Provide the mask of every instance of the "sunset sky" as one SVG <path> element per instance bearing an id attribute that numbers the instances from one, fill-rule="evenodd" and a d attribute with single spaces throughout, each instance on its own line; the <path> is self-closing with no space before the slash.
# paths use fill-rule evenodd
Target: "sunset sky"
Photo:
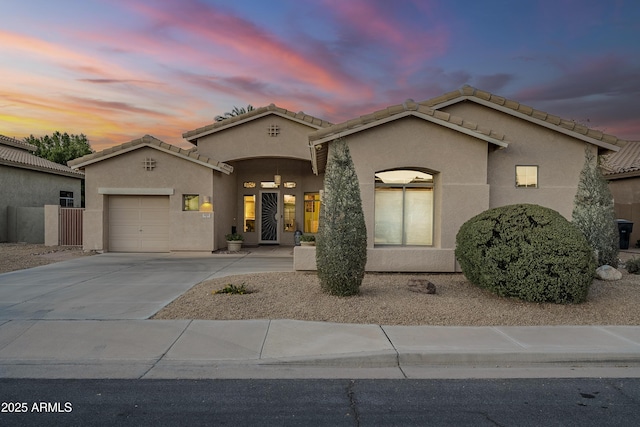
<path id="1" fill-rule="evenodd" d="M 468 84 L 626 139 L 640 140 L 640 0 L 627 0 L 179 0 L 0 0 L 3 22 L 0 32 L 0 134 L 21 139 L 31 134 L 41 136 L 56 131 L 86 134 L 96 151 L 149 134 L 178 146 L 189 147 L 180 134 L 213 122 L 214 117 L 237 106 L 273 104 L 338 123 L 411 98 L 420 102 Z"/>

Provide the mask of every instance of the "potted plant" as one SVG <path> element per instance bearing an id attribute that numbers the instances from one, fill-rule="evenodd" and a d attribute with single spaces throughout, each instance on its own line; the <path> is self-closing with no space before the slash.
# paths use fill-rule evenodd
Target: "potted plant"
<path id="1" fill-rule="evenodd" d="M 313 235 L 302 235 L 300 239 L 300 242 L 302 246 L 314 246 L 315 244 L 315 236 Z"/>
<path id="2" fill-rule="evenodd" d="M 227 246 L 227 250 L 231 252 L 236 252 L 240 250 L 242 246 L 242 243 L 244 239 L 243 235 L 242 235 L 238 233 L 231 233 L 226 235 Z"/>

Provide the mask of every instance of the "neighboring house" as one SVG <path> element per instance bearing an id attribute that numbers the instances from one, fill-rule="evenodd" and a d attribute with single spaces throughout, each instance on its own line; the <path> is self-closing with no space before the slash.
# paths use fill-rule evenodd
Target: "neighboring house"
<path id="1" fill-rule="evenodd" d="M 38 148 L 33 145 L 15 139 L 0 135 L 0 242 L 13 242 L 44 243 L 44 205 L 58 205 L 74 207 L 80 207 L 81 201 L 81 182 L 84 176 L 81 172 L 36 156 L 32 154 Z"/>
<path id="2" fill-rule="evenodd" d="M 330 144 L 339 137 L 347 140 L 358 176 L 367 228 L 368 271 L 417 271 L 448 272 L 457 270 L 454 253 L 456 232 L 465 221 L 486 209 L 513 203 L 535 203 L 553 208 L 570 219 L 586 146 L 599 155 L 618 151 L 625 141 L 477 89 L 467 87 L 421 103 L 410 101 L 335 125 L 300 112 L 296 113 L 271 105 L 182 134 L 195 148 L 186 151 L 147 137 L 69 162 L 72 167 L 84 169 L 86 177 L 85 249 L 146 251 L 213 250 L 226 246 L 224 235 L 235 230 L 245 235 L 245 245 L 270 244 L 294 245 L 294 232 L 316 233 L 318 225 L 324 174 Z M 315 268 L 315 248 L 295 247 L 294 267 L 302 270 Z M 147 238 L 149 230 L 164 231 L 164 235 Z"/>
<path id="3" fill-rule="evenodd" d="M 605 177 L 609 182 L 609 187 L 613 195 L 616 214 L 618 219 L 625 219 L 634 222 L 633 230 L 630 236 L 630 248 L 634 247 L 638 240 L 640 240 L 640 141 L 627 142 L 618 152 L 603 156 L 601 166 Z"/>

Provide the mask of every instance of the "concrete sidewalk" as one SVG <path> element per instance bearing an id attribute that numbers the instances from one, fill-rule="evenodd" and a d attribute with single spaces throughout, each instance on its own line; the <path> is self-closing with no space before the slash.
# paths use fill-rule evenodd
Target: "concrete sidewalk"
<path id="1" fill-rule="evenodd" d="M 582 377 L 640 377 L 640 326 L 462 327 L 361 325 L 285 320 L 208 321 L 196 320 L 146 320 L 161 308 L 198 282 L 215 277 L 265 271 L 293 271 L 290 248 L 267 247 L 240 254 L 219 255 L 186 253 L 158 254 L 103 254 L 0 275 L 0 377 L 10 378 L 419 378 Z"/>
<path id="2" fill-rule="evenodd" d="M 535 377 L 640 376 L 640 327 L 623 326 L 474 327 L 388 326 L 273 320 L 222 321 L 174 320 L 66 321 L 45 320 L 33 321 L 16 320 L 0 324 L 0 377 L 11 378 L 357 378 L 416 378 Z"/>

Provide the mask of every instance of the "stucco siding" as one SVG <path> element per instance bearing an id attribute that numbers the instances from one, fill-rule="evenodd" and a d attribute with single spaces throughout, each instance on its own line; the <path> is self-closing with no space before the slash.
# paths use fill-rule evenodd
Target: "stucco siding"
<path id="1" fill-rule="evenodd" d="M 206 196 L 213 197 L 213 171 L 208 168 L 151 148 L 145 147 L 89 165 L 85 169 L 86 185 L 86 210 L 84 216 L 84 249 L 89 250 L 107 251 L 109 247 L 108 237 L 109 215 L 109 195 L 118 194 L 118 190 L 127 190 L 121 194 L 129 194 L 130 189 L 140 189 L 140 195 L 144 195 L 146 191 L 157 189 L 171 189 L 169 196 L 169 211 L 170 225 L 169 242 L 170 250 L 210 251 L 214 249 L 213 222 L 213 215 L 207 215 L 203 212 L 183 211 L 183 194 L 196 194 L 200 196 L 200 204 Z M 146 171 L 143 166 L 146 159 L 152 159 L 156 162 L 153 170 Z"/>
<path id="2" fill-rule="evenodd" d="M 26 169 L 0 165 L 0 208 L 0 242 L 6 242 L 9 238 L 7 227 L 8 218 L 7 213 L 8 207 L 43 207 L 47 204 L 60 205 L 60 191 L 66 191 L 73 192 L 74 198 L 74 207 L 81 207 L 81 179 L 63 176 Z M 44 242 L 44 232 L 42 226 L 42 236 L 38 238 L 38 242 Z"/>
<path id="3" fill-rule="evenodd" d="M 270 115 L 249 122 L 216 132 L 198 140 L 198 152 L 203 155 L 214 158 L 223 162 L 228 162 L 234 160 L 264 157 L 279 157 L 303 159 L 310 160 L 310 154 L 307 139 L 308 134 L 316 129 L 276 115 Z M 271 125 L 278 127 L 279 131 L 277 136 L 269 136 L 268 130 Z"/>
<path id="4" fill-rule="evenodd" d="M 401 168 L 419 168 L 431 171 L 434 176 L 434 248 L 450 249 L 455 247 L 455 233 L 465 221 L 489 206 L 489 189 L 487 185 L 487 143 L 420 119 L 409 117 L 349 136 L 347 140 L 359 180 L 366 223 L 368 248 L 374 248 L 374 218 L 375 173 L 383 170 Z"/>
<path id="5" fill-rule="evenodd" d="M 444 109 L 449 113 L 459 115 L 504 133 L 508 147 L 500 150 L 493 149 L 489 151 L 488 164 L 488 182 L 491 188 L 490 201 L 490 208 L 517 203 L 530 203 L 542 205 L 556 210 L 570 220 L 580 172 L 584 164 L 586 143 L 568 136 L 509 115 L 472 102 L 460 102 Z M 515 188 L 515 168 L 519 165 L 538 165 L 538 188 Z M 595 153 L 597 147 L 589 146 Z"/>

